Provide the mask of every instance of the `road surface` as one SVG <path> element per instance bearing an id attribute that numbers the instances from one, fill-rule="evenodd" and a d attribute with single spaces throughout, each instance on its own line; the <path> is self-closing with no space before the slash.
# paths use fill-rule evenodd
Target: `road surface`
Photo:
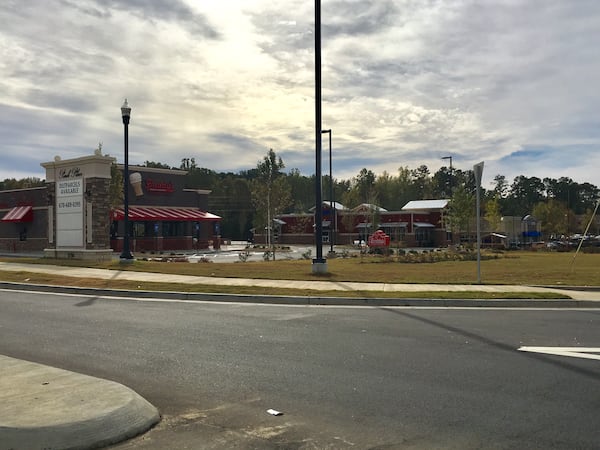
<path id="1" fill-rule="evenodd" d="M 600 347 L 600 310 L 524 310 L 368 308 L 260 305 L 162 301 L 140 301 L 110 298 L 0 291 L 0 353 L 116 381 L 133 389 L 161 410 L 163 421 L 143 437 L 118 445 L 116 449 L 246 449 L 445 448 L 550 449 L 597 448 L 600 441 L 600 360 L 518 351 L 522 346 Z M 267 413 L 268 408 L 284 413 L 278 417 Z"/>

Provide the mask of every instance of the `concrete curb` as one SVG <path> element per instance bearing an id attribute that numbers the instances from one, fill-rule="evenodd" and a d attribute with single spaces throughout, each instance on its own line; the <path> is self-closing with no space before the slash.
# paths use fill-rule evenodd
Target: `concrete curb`
<path id="1" fill-rule="evenodd" d="M 156 408 L 132 390 L 118 383 L 39 364 L 0 355 L 0 366 L 2 374 L 0 378 L 0 450 L 21 449 L 27 450 L 50 449 L 89 449 L 114 444 L 142 433 L 146 431 L 159 421 L 160 416 Z"/>
<path id="2" fill-rule="evenodd" d="M 555 285 L 551 286 L 545 285 L 532 285 L 532 287 L 537 287 L 547 289 L 561 290 L 568 291 L 594 292 L 600 292 L 600 286 L 563 286 Z"/>
<path id="3" fill-rule="evenodd" d="M 108 296 L 141 299 L 161 298 L 184 301 L 212 301 L 238 303 L 252 303 L 294 305 L 370 306 L 445 307 L 479 307 L 502 308 L 600 308 L 600 301 L 594 300 L 564 299 L 437 299 L 415 298 L 359 298 L 315 296 L 277 296 L 241 294 L 203 293 L 193 293 L 170 291 L 148 291 L 138 290 L 134 291 L 46 285 L 36 285 L 8 282 L 0 282 L 0 288 L 23 290 L 38 292 L 51 292 L 77 295 Z"/>

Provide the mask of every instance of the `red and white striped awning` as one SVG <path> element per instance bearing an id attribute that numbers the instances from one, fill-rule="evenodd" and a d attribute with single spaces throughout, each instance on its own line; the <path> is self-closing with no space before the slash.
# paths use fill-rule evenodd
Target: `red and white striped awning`
<path id="1" fill-rule="evenodd" d="M 216 221 L 221 220 L 221 217 L 208 212 L 193 208 L 178 208 L 158 207 L 136 206 L 129 206 L 129 220 L 134 221 Z M 112 220 L 120 221 L 124 219 L 124 208 L 118 208 L 112 211 Z"/>
<path id="2" fill-rule="evenodd" d="M 33 211 L 32 206 L 18 206 L 13 208 L 7 212 L 1 220 L 3 222 L 33 222 Z"/>

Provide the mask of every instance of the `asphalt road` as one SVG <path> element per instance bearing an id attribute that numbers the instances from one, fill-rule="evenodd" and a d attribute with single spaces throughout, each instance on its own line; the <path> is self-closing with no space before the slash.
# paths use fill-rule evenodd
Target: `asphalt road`
<path id="1" fill-rule="evenodd" d="M 459 449 L 593 449 L 600 443 L 600 361 L 520 352 L 520 346 L 600 347 L 600 311 L 365 308 L 220 304 L 129 300 L 0 291 L 0 353 L 117 381 L 132 388 L 160 409 L 164 420 L 148 434 L 115 447 L 119 449 L 328 449 L 446 448 Z M 284 413 L 280 417 L 267 414 L 269 407 Z"/>

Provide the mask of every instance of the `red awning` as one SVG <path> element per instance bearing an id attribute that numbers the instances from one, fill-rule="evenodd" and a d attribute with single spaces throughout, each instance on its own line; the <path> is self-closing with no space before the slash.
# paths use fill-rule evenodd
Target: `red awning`
<path id="1" fill-rule="evenodd" d="M 11 209 L 5 215 L 1 220 L 3 222 L 33 222 L 33 213 L 32 206 L 19 206 Z"/>
<path id="2" fill-rule="evenodd" d="M 216 221 L 222 218 L 218 216 L 198 209 L 178 208 L 155 207 L 137 206 L 129 206 L 129 220 L 134 221 Z M 112 211 L 112 219 L 119 221 L 124 219 L 124 208 L 119 208 Z"/>

